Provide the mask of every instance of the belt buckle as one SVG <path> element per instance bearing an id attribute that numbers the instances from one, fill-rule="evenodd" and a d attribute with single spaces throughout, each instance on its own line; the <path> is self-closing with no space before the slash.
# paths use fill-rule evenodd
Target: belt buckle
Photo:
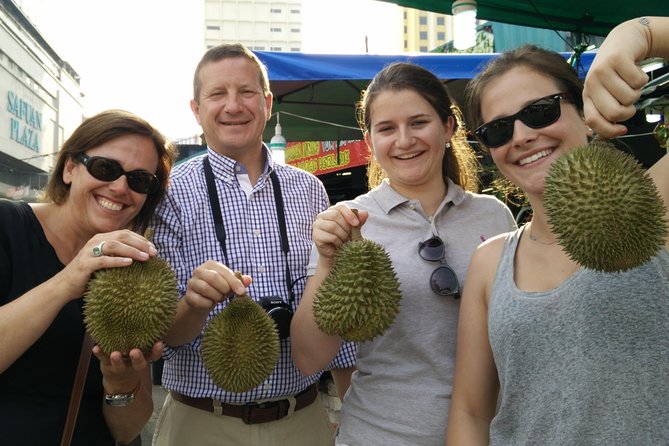
<path id="1" fill-rule="evenodd" d="M 257 402 L 250 402 L 245 404 L 244 403 L 242 416 L 241 418 L 244 423 L 248 425 L 253 424 L 251 420 L 251 417 L 252 409 L 257 408 L 260 406 Z"/>

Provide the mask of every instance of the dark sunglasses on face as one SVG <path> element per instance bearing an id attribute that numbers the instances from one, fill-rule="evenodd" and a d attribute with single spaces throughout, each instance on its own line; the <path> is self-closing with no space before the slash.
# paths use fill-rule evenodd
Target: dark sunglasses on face
<path id="1" fill-rule="evenodd" d="M 540 129 L 556 122 L 561 117 L 561 112 L 560 101 L 568 98 L 567 94 L 563 93 L 557 93 L 539 99 L 530 104 L 513 115 L 491 121 L 480 126 L 474 132 L 480 141 L 489 148 L 495 148 L 507 143 L 513 136 L 515 120 L 519 120 L 529 127 L 535 129 Z"/>
<path id="2" fill-rule="evenodd" d="M 445 245 L 439 237 L 435 236 L 423 242 L 419 242 L 418 251 L 421 258 L 427 261 L 434 262 L 439 262 L 443 264 L 433 271 L 430 278 L 430 285 L 432 290 L 437 294 L 441 296 L 451 296 L 458 300 L 459 296 L 459 282 L 455 273 L 445 260 L 445 256 L 446 252 Z"/>
<path id="3" fill-rule="evenodd" d="M 129 188 L 138 193 L 145 194 L 149 194 L 157 191 L 159 184 L 159 180 L 157 176 L 145 170 L 134 170 L 127 173 L 117 161 L 109 158 L 95 156 L 91 157 L 83 153 L 76 155 L 75 159 L 85 166 L 90 175 L 100 181 L 113 182 L 125 174 Z"/>

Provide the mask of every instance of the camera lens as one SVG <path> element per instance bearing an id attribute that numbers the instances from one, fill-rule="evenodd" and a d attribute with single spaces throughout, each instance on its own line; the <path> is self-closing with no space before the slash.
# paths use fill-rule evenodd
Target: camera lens
<path id="1" fill-rule="evenodd" d="M 275 322 L 280 339 L 284 339 L 290 337 L 290 324 L 292 319 L 293 313 L 291 306 L 278 297 L 273 297 L 269 298 L 261 298 L 261 305 L 269 315 Z"/>

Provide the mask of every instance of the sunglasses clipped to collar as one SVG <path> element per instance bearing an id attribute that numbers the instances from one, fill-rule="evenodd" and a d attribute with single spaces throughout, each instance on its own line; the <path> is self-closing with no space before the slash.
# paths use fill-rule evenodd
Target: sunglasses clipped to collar
<path id="1" fill-rule="evenodd" d="M 441 265 L 434 270 L 430 278 L 430 286 L 433 292 L 441 296 L 452 297 L 456 299 L 460 298 L 459 291 L 459 282 L 455 273 L 445 260 L 446 248 L 442 240 L 438 236 L 434 236 L 427 240 L 419 243 L 418 252 L 421 258 L 427 261 L 441 263 Z"/>
<path id="2" fill-rule="evenodd" d="M 543 128 L 556 122 L 561 117 L 561 112 L 560 101 L 569 99 L 567 93 L 556 93 L 536 100 L 513 115 L 491 121 L 482 125 L 476 129 L 474 133 L 483 144 L 489 148 L 495 148 L 507 143 L 513 136 L 515 120 L 519 120 L 528 127 L 535 129 Z"/>
<path id="3" fill-rule="evenodd" d="M 138 193 L 145 194 L 149 194 L 157 191 L 159 187 L 159 180 L 157 176 L 145 170 L 134 170 L 127 173 L 117 161 L 109 158 L 95 156 L 91 157 L 84 153 L 80 153 L 74 157 L 78 161 L 85 167 L 91 176 L 100 181 L 110 182 L 114 181 L 125 174 L 129 188 Z"/>

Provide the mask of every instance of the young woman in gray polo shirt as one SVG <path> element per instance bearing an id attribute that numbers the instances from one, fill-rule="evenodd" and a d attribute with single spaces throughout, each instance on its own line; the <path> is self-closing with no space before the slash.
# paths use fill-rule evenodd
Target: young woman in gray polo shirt
<path id="1" fill-rule="evenodd" d="M 339 203 L 319 215 L 313 227 L 314 252 L 306 291 L 292 323 L 293 359 L 302 372 L 308 374 L 326 367 L 339 349 L 343 339 L 320 332 L 313 318 L 313 297 L 320 284 L 329 273 L 334 254 L 350 237 L 352 227 L 361 226 L 362 237 L 379 242 L 389 254 L 401 285 L 401 310 L 391 327 L 381 336 L 359 345 L 355 373 L 343 403 L 337 441 L 340 445 L 442 445 L 449 407 L 454 370 L 455 339 L 460 302 L 459 297 L 472 252 L 483 240 L 514 228 L 515 224 L 509 209 L 495 197 L 471 193 L 477 184 L 473 151 L 467 143 L 459 112 L 441 82 L 429 71 L 410 63 L 396 63 L 385 68 L 373 79 L 359 104 L 360 123 L 381 175 L 370 175 L 371 191 L 351 201 Z M 385 177 L 378 185 L 374 185 L 375 177 Z M 357 218 L 350 209 L 360 210 Z"/>

